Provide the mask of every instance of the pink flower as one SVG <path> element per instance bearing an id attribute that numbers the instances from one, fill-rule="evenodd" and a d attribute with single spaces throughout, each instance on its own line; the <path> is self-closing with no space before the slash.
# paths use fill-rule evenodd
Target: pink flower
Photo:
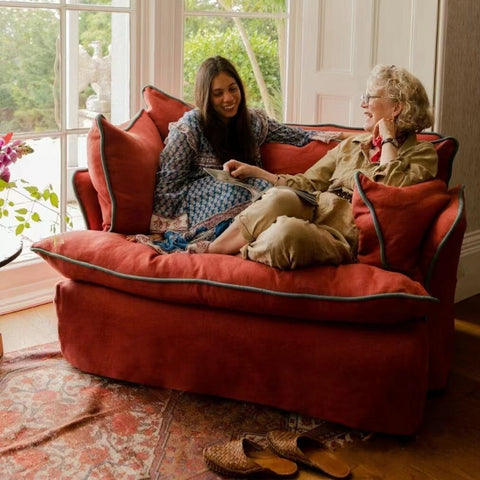
<path id="1" fill-rule="evenodd" d="M 22 156 L 33 152 L 33 149 L 24 142 L 20 140 L 12 141 L 13 133 L 11 132 L 0 138 L 0 178 L 6 182 L 8 182 L 10 178 L 10 172 L 8 167 L 22 157 Z"/>
<path id="2" fill-rule="evenodd" d="M 0 166 L 0 179 L 4 180 L 5 182 L 9 182 L 10 178 L 10 172 L 7 166 Z"/>

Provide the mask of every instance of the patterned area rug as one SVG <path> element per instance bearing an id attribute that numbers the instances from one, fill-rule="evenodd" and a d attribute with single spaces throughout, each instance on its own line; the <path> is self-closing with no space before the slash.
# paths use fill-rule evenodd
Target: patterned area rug
<path id="1" fill-rule="evenodd" d="M 322 437 L 333 447 L 367 437 L 363 432 L 351 431 L 337 425 L 258 405 L 164 389 L 148 387 L 115 381 L 83 373 L 68 364 L 62 357 L 58 344 L 54 343 L 6 354 L 0 364 L 0 479 L 68 480 L 83 479 L 139 480 L 144 479 L 179 480 L 210 480 L 222 478 L 207 469 L 203 461 L 202 452 L 204 447 L 246 436 L 262 444 L 266 432 L 273 429 L 286 429 L 299 432 L 318 427 Z"/>

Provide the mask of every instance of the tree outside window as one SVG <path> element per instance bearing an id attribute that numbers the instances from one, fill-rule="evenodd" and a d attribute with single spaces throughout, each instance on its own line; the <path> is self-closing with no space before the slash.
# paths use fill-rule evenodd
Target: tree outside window
<path id="1" fill-rule="evenodd" d="M 248 106 L 264 108 L 271 117 L 283 120 L 283 112 L 285 57 L 287 9 L 287 0 L 185 0 L 184 50 L 184 96 L 187 101 L 193 102 L 193 92 L 195 76 L 199 66 L 207 57 L 221 55 L 232 61 L 237 68 L 244 82 L 248 97 Z"/>
<path id="2" fill-rule="evenodd" d="M 77 168 L 86 166 L 86 134 L 95 116 L 100 112 L 117 125 L 130 119 L 131 26 L 131 18 L 136 12 L 136 3 L 128 0 L 79 0 L 39 2 L 32 0 L 3 2 L 0 8 L 0 60 L 2 67 L 0 82 L 0 135 L 13 131 L 16 138 L 26 140 L 36 152 L 18 161 L 12 169 L 12 177 L 23 178 L 39 186 L 51 184 L 61 199 L 59 210 L 45 213 L 44 219 L 54 221 L 75 204 L 69 175 Z M 184 0 L 184 100 L 192 102 L 194 78 L 199 65 L 209 56 L 221 54 L 233 61 L 244 81 L 250 106 L 264 108 L 272 117 L 282 120 L 283 112 L 287 4 L 287 0 Z M 50 226 L 42 225 L 35 231 L 28 232 L 31 241 L 50 234 Z M 73 228 L 84 228 L 79 215 L 79 222 Z M 3 218 L 0 228 L 10 228 Z"/>

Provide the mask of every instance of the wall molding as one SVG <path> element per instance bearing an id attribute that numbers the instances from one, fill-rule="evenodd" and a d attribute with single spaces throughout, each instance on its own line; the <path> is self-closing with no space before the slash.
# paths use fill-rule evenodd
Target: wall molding
<path id="1" fill-rule="evenodd" d="M 466 234 L 465 234 L 462 246 L 461 255 L 457 275 L 457 286 L 455 298 L 456 302 L 460 301 L 480 293 L 480 229 Z"/>
<path id="2" fill-rule="evenodd" d="M 25 261 L 13 262 L 0 270 L 0 315 L 44 304 L 53 301 L 56 283 L 62 278 L 54 269 L 41 259 L 33 259 Z"/>

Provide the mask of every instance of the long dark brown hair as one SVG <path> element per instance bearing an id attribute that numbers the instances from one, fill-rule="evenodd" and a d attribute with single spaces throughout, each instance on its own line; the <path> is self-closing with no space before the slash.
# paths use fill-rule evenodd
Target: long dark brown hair
<path id="1" fill-rule="evenodd" d="M 200 112 L 202 128 L 216 155 L 222 163 L 230 159 L 234 158 L 249 164 L 253 163 L 256 151 L 256 143 L 252 132 L 250 115 L 247 108 L 245 92 L 242 80 L 233 64 L 228 60 L 220 56 L 215 56 L 204 60 L 197 73 L 195 83 L 195 103 Z M 213 79 L 222 72 L 232 77 L 238 85 L 241 95 L 241 101 L 236 115 L 226 125 L 215 111 L 210 101 L 210 90 Z"/>

